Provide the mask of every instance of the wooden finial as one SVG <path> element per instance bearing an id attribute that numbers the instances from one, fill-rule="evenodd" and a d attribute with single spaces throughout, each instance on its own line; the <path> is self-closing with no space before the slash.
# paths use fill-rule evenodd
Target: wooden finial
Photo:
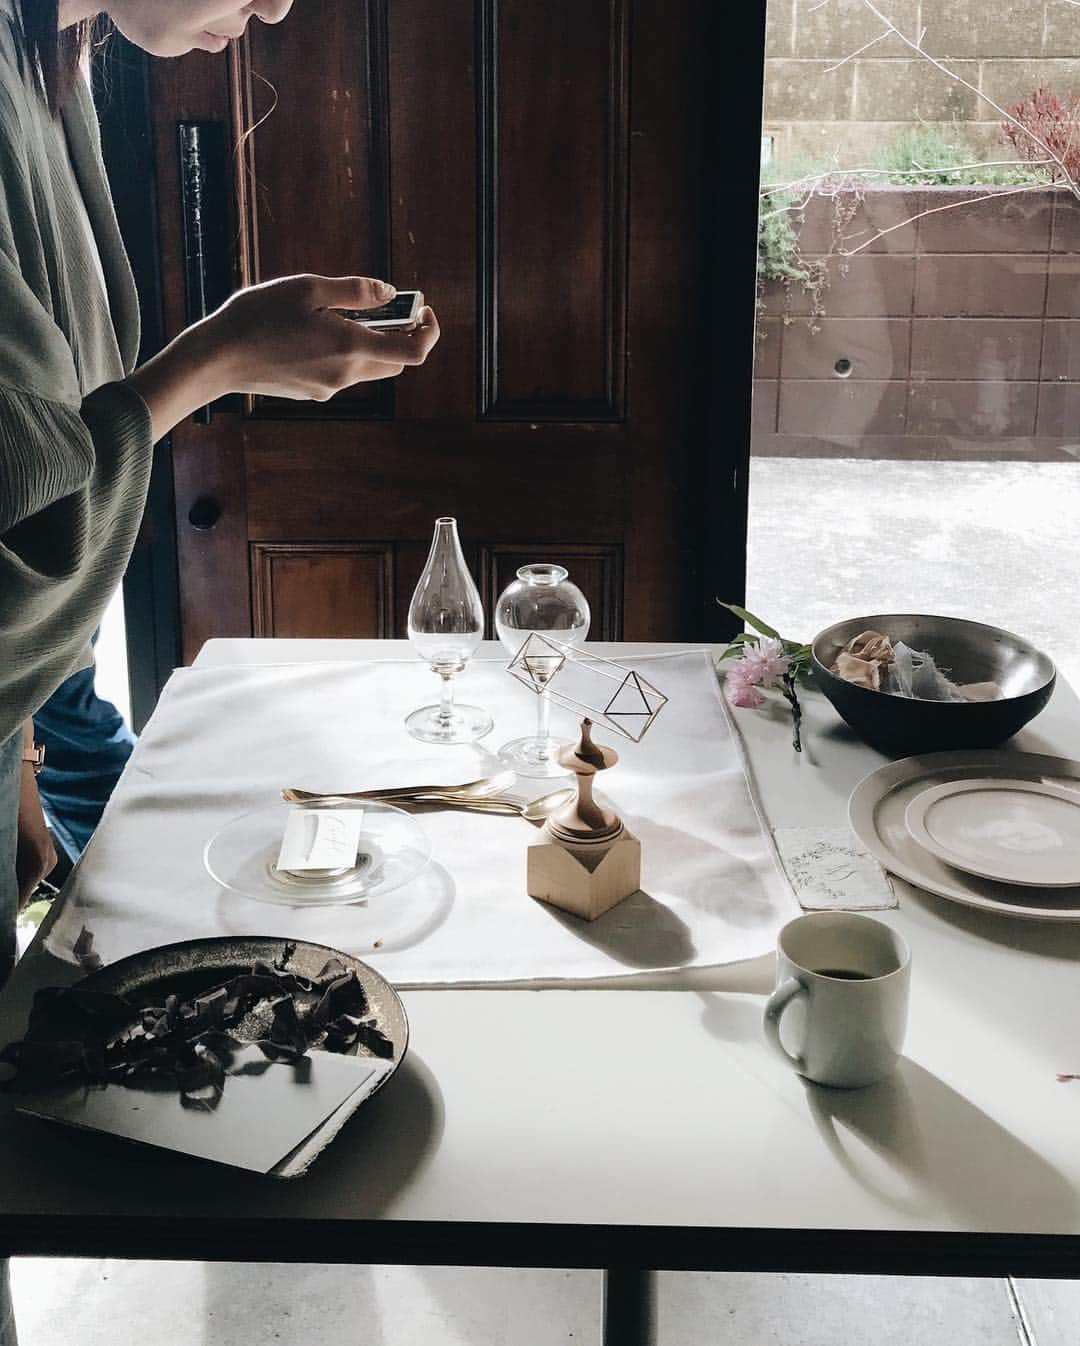
<path id="1" fill-rule="evenodd" d="M 611 842 L 622 830 L 622 824 L 617 814 L 599 805 L 592 797 L 594 775 L 618 763 L 618 754 L 612 749 L 595 743 L 591 736 L 592 722 L 587 718 L 581 722 L 581 737 L 576 745 L 566 747 L 559 752 L 557 761 L 577 776 L 578 796 L 549 819 L 546 830 L 556 840 L 581 844 Z"/>
<path id="2" fill-rule="evenodd" d="M 593 722 L 586 717 L 581 723 L 581 735 L 577 744 L 562 749 L 558 756 L 559 763 L 578 775 L 589 774 L 608 769 L 619 761 L 618 753 L 610 748 L 594 743 L 591 734 Z"/>

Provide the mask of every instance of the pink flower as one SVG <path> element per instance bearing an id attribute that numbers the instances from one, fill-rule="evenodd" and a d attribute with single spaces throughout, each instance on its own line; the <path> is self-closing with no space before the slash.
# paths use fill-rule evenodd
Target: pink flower
<path id="1" fill-rule="evenodd" d="M 753 672 L 741 658 L 731 665 L 727 673 L 726 681 L 729 699 L 734 706 L 744 708 L 760 708 L 765 702 L 765 697 L 753 684 Z"/>
<path id="2" fill-rule="evenodd" d="M 742 655 L 731 669 L 741 682 L 766 687 L 777 685 L 788 671 L 791 659 L 784 654 L 781 640 L 769 637 L 761 637 L 755 644 L 747 644 Z"/>
<path id="3" fill-rule="evenodd" d="M 759 708 L 764 705 L 766 699 L 762 693 L 754 686 L 738 681 L 733 686 L 729 677 L 729 698 L 733 706 L 744 708 Z"/>

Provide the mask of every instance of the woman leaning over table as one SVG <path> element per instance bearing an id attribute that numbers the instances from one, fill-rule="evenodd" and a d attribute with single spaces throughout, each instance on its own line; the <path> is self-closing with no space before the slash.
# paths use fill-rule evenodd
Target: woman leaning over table
<path id="1" fill-rule="evenodd" d="M 100 157 L 96 120 L 82 64 L 91 21 L 102 13 L 134 43 L 156 57 L 174 57 L 195 49 L 218 53 L 255 18 L 273 24 L 286 16 L 293 0 L 55 0 L 0 0 L 0 982 L 13 964 L 15 911 L 52 865 L 52 853 L 35 788 L 31 716 L 65 678 L 89 659 L 89 640 L 127 564 L 144 504 L 153 443 L 194 410 L 232 391 L 323 401 L 344 386 L 398 375 L 406 365 L 421 364 L 439 337 L 435 315 L 425 308 L 412 332 L 373 332 L 331 311 L 375 306 L 391 296 L 390 286 L 368 278 L 291 277 L 241 291 L 215 314 L 180 334 L 165 350 L 137 370 L 138 308 Z M 0 1298 L 0 1346 L 15 1338 Z"/>

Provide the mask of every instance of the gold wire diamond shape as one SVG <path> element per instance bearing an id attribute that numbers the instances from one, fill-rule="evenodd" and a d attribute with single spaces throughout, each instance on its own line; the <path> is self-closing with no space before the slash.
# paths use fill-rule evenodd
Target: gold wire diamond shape
<path id="1" fill-rule="evenodd" d="M 602 713 L 617 725 L 621 719 L 642 721 L 635 740 L 640 740 L 651 725 L 656 716 L 667 702 L 668 698 L 634 670 L 629 670 Z M 636 737 L 626 730 L 630 737 Z"/>
<path id="2" fill-rule="evenodd" d="M 525 685 L 539 693 L 563 667 L 567 656 L 536 633 L 531 633 L 507 667 L 512 674 Z"/>

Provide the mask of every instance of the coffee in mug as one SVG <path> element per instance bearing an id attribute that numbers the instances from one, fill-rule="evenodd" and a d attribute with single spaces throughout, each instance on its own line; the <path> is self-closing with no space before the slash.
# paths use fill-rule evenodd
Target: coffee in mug
<path id="1" fill-rule="evenodd" d="M 856 913 L 824 912 L 800 916 L 783 927 L 778 938 L 777 986 L 766 1004 L 764 1022 L 767 1038 L 788 1063 L 810 1081 L 836 1087 L 861 1087 L 885 1077 L 897 1064 L 906 1028 L 911 956 L 905 940 L 885 923 Z"/>

